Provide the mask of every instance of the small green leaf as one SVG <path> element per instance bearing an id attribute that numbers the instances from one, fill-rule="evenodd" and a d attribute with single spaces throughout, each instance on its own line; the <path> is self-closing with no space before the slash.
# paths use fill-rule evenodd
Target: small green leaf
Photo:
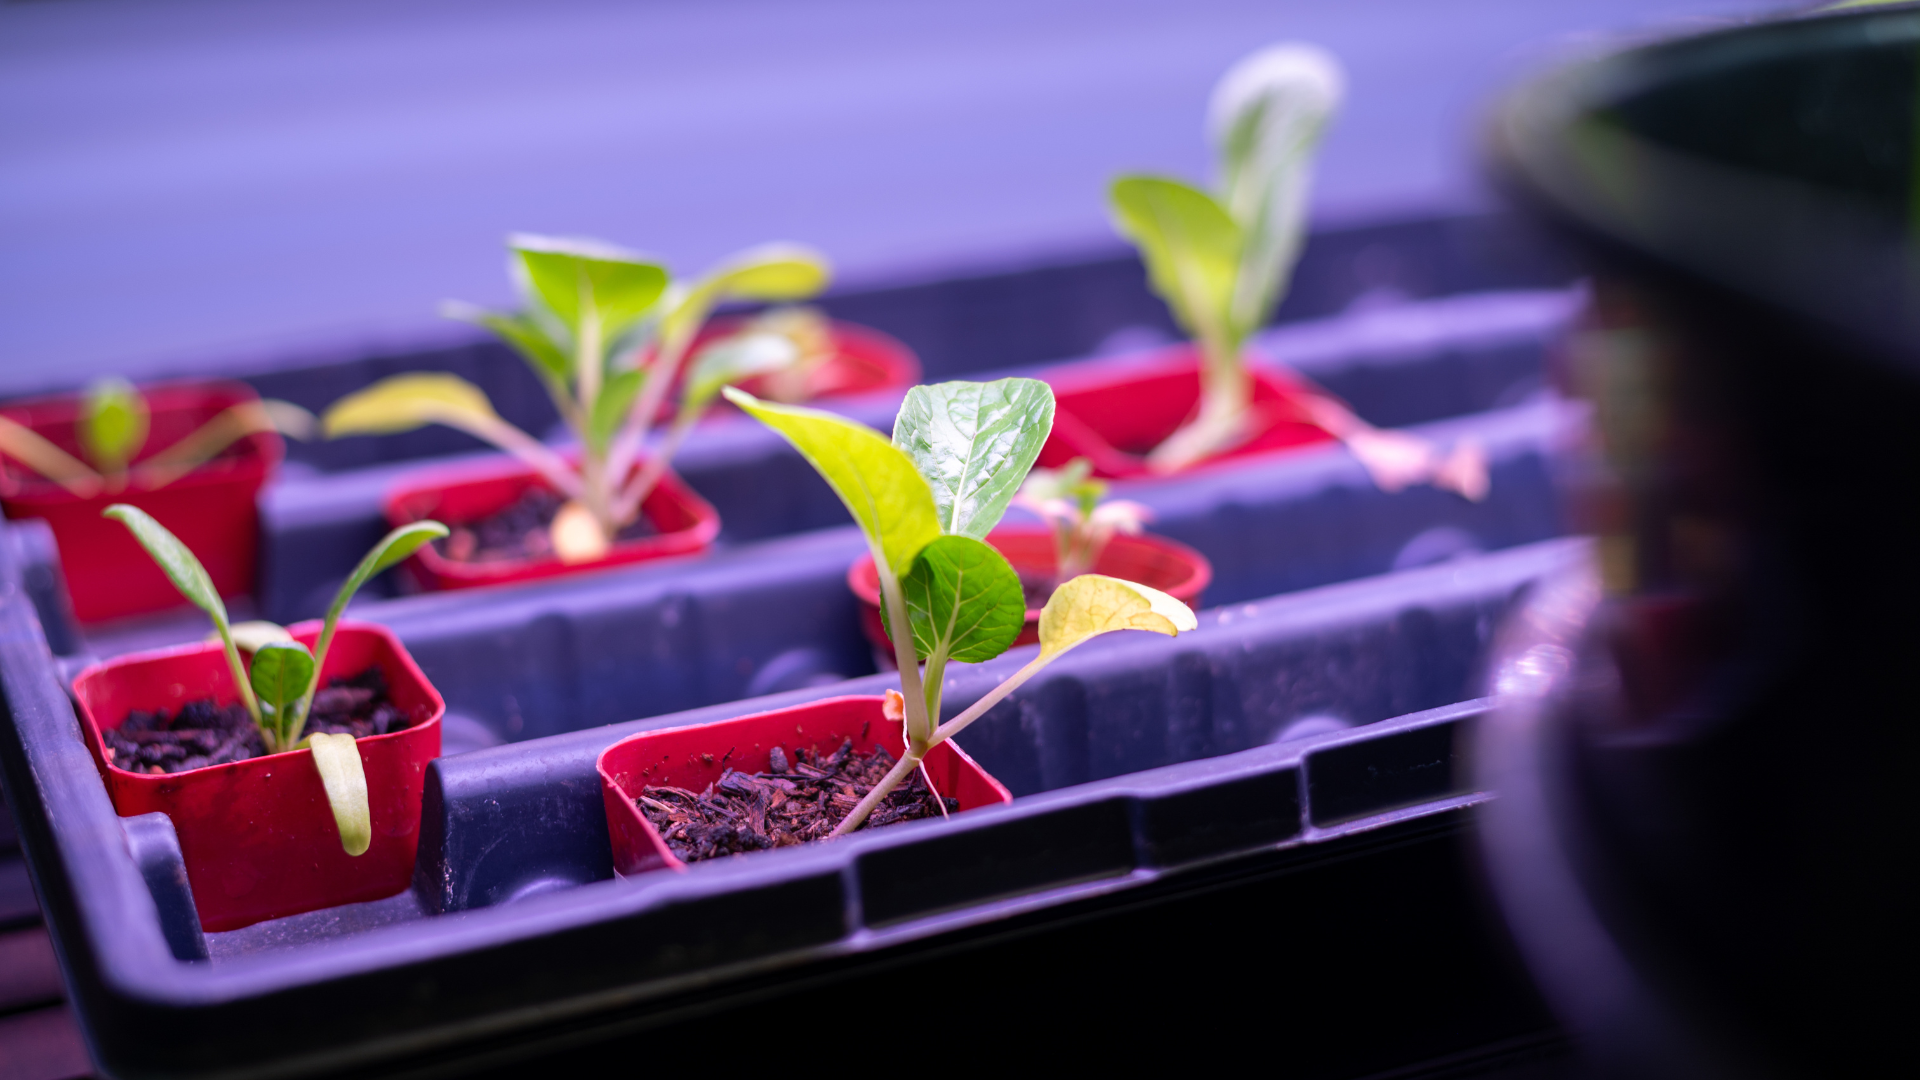
<path id="1" fill-rule="evenodd" d="M 256 652 L 265 645 L 272 642 L 290 642 L 294 639 L 287 630 L 278 624 L 261 620 L 250 620 L 231 625 L 230 633 L 237 647 L 245 652 Z M 212 637 L 217 639 L 217 634 Z"/>
<path id="2" fill-rule="evenodd" d="M 86 453 L 97 468 L 106 473 L 121 473 L 145 444 L 149 430 L 150 413 L 146 400 L 132 384 L 121 378 L 110 377 L 97 380 L 88 387 L 85 395 L 77 434 Z"/>
<path id="3" fill-rule="evenodd" d="M 1001 519 L 1047 439 L 1055 417 L 1052 389 L 1036 379 L 1009 378 L 987 383 L 956 381 L 910 389 L 895 422 L 893 444 L 908 455 L 932 490 L 942 529 L 949 534 L 983 538 Z"/>
<path id="4" fill-rule="evenodd" d="M 1163 592 L 1139 584 L 1097 574 L 1084 574 L 1058 586 L 1042 612 L 1039 625 L 1042 658 L 1052 658 L 1100 634 L 1123 629 L 1145 630 L 1172 636 L 1197 628 L 1197 620 L 1187 605 Z"/>
<path id="5" fill-rule="evenodd" d="M 918 654 L 924 658 L 942 654 L 955 661 L 978 664 L 1004 653 L 1018 637 L 1025 622 L 1025 604 L 1020 579 L 1005 557 L 986 543 L 972 537 L 947 535 L 926 544 L 901 580 Z"/>
<path id="6" fill-rule="evenodd" d="M 201 563 L 172 533 L 141 509 L 125 504 L 113 504 L 103 511 L 103 516 L 119 521 L 129 529 L 182 595 L 213 618 L 224 639 L 228 632 L 226 608 Z"/>
<path id="7" fill-rule="evenodd" d="M 1342 96 L 1344 80 L 1337 60 L 1323 49 L 1300 43 L 1283 43 L 1260 50 L 1235 64 L 1217 84 L 1209 109 L 1209 125 L 1221 159 L 1223 203 L 1242 230 L 1245 241 L 1231 312 L 1236 332 L 1242 337 L 1265 323 L 1284 292 L 1305 239 L 1307 203 L 1313 154 Z"/>
<path id="8" fill-rule="evenodd" d="M 343 848 L 348 855 L 358 857 L 369 849 L 372 835 L 368 789 L 363 766 L 353 735 L 314 733 L 307 740 L 339 832 Z"/>
<path id="9" fill-rule="evenodd" d="M 491 330 L 521 354 L 544 380 L 564 387 L 570 378 L 571 362 L 567 349 L 552 339 L 533 318 L 525 314 L 495 312 L 456 302 L 450 302 L 442 306 L 442 312 L 446 317 L 483 326 Z"/>
<path id="10" fill-rule="evenodd" d="M 863 530 L 884 574 L 898 575 L 911 566 L 914 556 L 941 533 L 932 493 L 911 460 L 872 430 L 838 416 L 817 410 L 760 401 L 730 386 L 722 392 L 733 403 L 784 435 L 832 486 Z"/>
<path id="11" fill-rule="evenodd" d="M 591 313 L 598 321 L 599 341 L 610 342 L 650 311 L 666 289 L 670 277 L 665 267 L 640 255 L 596 241 L 521 235 L 512 236 L 508 242 L 525 282 L 544 305 L 577 337 L 583 317 Z"/>
<path id="12" fill-rule="evenodd" d="M 784 302 L 808 298 L 825 288 L 832 276 L 826 257 L 809 248 L 796 244 L 777 243 L 762 245 L 736 254 L 668 300 L 662 322 L 662 336 L 665 340 L 694 333 L 714 306 L 728 300 Z"/>
<path id="13" fill-rule="evenodd" d="M 354 594 L 371 578 L 408 557 L 428 541 L 447 536 L 450 532 L 444 524 L 433 520 L 422 520 L 398 527 L 387 534 L 367 553 L 340 589 L 329 611 L 329 623 L 341 612 Z"/>
<path id="14" fill-rule="evenodd" d="M 464 429 L 474 425 L 488 426 L 502 422 L 481 389 L 453 375 L 434 373 L 409 373 L 383 379 L 332 404 L 322 416 L 322 429 L 327 438 L 404 432 L 429 423 L 449 423 Z"/>
<path id="15" fill-rule="evenodd" d="M 604 454 L 611 440 L 625 422 L 646 379 L 646 372 L 636 369 L 625 369 L 612 374 L 594 401 L 585 439 L 593 452 Z"/>
<path id="16" fill-rule="evenodd" d="M 799 347 L 789 338 L 781 334 L 749 332 L 731 336 L 704 347 L 693 358 L 687 378 L 682 408 L 696 410 L 704 408 L 725 386 L 753 376 L 783 369 L 795 363 L 801 356 Z"/>
<path id="17" fill-rule="evenodd" d="M 299 700 L 308 690 L 314 675 L 314 658 L 305 645 L 290 640 L 265 642 L 254 651 L 249 673 L 249 681 L 259 699 L 270 706 L 284 725 L 286 705 Z"/>
<path id="18" fill-rule="evenodd" d="M 1180 324 L 1192 335 L 1237 348 L 1230 313 L 1243 245 L 1242 229 L 1213 197 L 1176 179 L 1146 176 L 1125 176 L 1113 182 L 1109 197 L 1117 228 L 1139 246 L 1154 291 L 1168 302 Z"/>

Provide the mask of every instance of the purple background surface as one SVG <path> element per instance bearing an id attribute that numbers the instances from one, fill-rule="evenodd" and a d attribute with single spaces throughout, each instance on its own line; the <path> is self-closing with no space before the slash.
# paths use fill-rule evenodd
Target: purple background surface
<path id="1" fill-rule="evenodd" d="M 437 320 L 440 299 L 505 300 L 500 240 L 511 229 L 595 235 L 658 253 L 688 272 L 755 241 L 792 238 L 825 248 L 850 286 L 1056 261 L 1116 250 L 1101 199 L 1105 181 L 1126 168 L 1208 174 L 1201 120 L 1208 89 L 1229 62 L 1269 41 L 1298 37 L 1332 48 L 1349 67 L 1350 102 L 1326 144 L 1314 210 L 1323 225 L 1485 206 L 1473 161 L 1473 124 L 1491 94 L 1530 67 L 1619 35 L 1705 23 L 1779 6 L 1750 0 L 1345 0 L 1204 0 L 1151 4 L 1112 0 L 978 0 L 937 6 L 872 0 L 711 0 L 704 2 L 353 0 L 265 5 L 234 0 L 94 0 L 0 6 L 0 395 L 78 382 L 95 372 L 234 365 L 246 356 L 422 342 L 465 334 Z"/>

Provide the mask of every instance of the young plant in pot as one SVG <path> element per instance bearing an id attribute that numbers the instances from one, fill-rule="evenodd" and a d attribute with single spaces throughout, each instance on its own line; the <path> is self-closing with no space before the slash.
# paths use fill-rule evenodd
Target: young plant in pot
<path id="1" fill-rule="evenodd" d="M 1176 178 L 1144 174 L 1122 175 L 1109 188 L 1110 207 L 1117 229 L 1137 245 L 1153 288 L 1195 343 L 1118 376 L 1064 374 L 1057 380 L 1063 418 L 1043 463 L 1059 464 L 1076 455 L 1089 458 L 1100 475 L 1115 477 L 1178 472 L 1205 463 L 1338 439 L 1344 441 L 1387 491 L 1428 480 L 1477 500 L 1486 490 L 1484 453 L 1468 443 L 1445 455 L 1415 436 L 1372 428 L 1335 398 L 1275 366 L 1249 364 L 1245 343 L 1270 319 L 1285 293 L 1304 242 L 1312 155 L 1344 92 L 1338 61 L 1317 47 L 1281 43 L 1237 62 L 1216 86 L 1209 109 L 1209 130 L 1220 159 L 1220 185 L 1210 192 Z"/>
<path id="2" fill-rule="evenodd" d="M 724 385 L 787 368 L 802 358 L 800 344 L 780 327 L 702 338 L 700 331 L 713 307 L 727 301 L 787 301 L 811 296 L 827 284 L 829 269 L 817 253 L 792 245 L 770 245 L 745 252 L 693 282 L 675 282 L 660 262 L 598 242 L 521 235 L 510 239 L 510 267 L 522 295 L 522 310 L 503 313 L 450 304 L 448 314 L 488 327 L 526 358 L 579 443 L 573 456 L 557 451 L 500 418 L 482 390 L 450 374 L 418 373 L 390 377 L 333 404 L 321 419 L 328 437 L 393 433 L 436 422 L 465 431 L 510 452 L 521 464 L 425 474 L 390 495 L 386 510 L 393 525 L 432 516 L 451 523 L 450 537 L 421 549 L 413 570 L 426 587 L 450 588 L 551 576 L 587 566 L 607 566 L 700 551 L 710 544 L 720 526 L 712 508 L 668 470 L 673 454 Z M 651 449 L 647 438 L 676 392 L 671 422 Z"/>
<path id="3" fill-rule="evenodd" d="M 941 695 L 948 663 L 983 663 L 1010 648 L 1022 630 L 1027 610 L 1018 573 L 985 539 L 1013 500 L 1051 428 L 1054 410 L 1050 388 L 1034 379 L 1008 379 L 990 383 L 952 382 L 909 390 L 890 441 L 858 424 L 824 412 L 764 402 L 730 388 L 728 398 L 787 438 L 833 487 L 861 527 L 879 576 L 886 626 L 906 630 L 891 637 L 902 688 L 882 697 L 833 699 L 727 721 L 637 734 L 605 750 L 599 762 L 617 869 L 624 874 L 725 854 L 844 835 L 865 825 L 941 815 L 1010 798 L 954 745 L 953 738 L 1060 655 L 1099 634 L 1130 628 L 1172 635 L 1197 626 L 1191 609 L 1157 589 L 1096 574 L 1079 575 L 1056 588 L 1040 614 L 1038 651 L 1027 664 L 958 715 L 941 724 Z"/>
<path id="4" fill-rule="evenodd" d="M 83 671 L 72 684 L 92 751 L 116 809 L 122 816 L 165 811 L 177 830 L 202 926 L 225 931 L 265 919 L 395 894 L 412 878 L 425 764 L 439 754 L 442 700 L 394 636 L 380 626 L 341 623 L 342 612 L 361 584 L 448 530 L 436 521 L 415 522 L 392 531 L 369 552 L 342 587 L 323 621 L 286 628 L 259 622 L 230 625 L 224 605 L 197 557 L 166 528 L 136 507 L 117 503 L 104 513 L 124 525 L 185 598 L 210 616 L 216 640 L 109 660 Z"/>
<path id="5" fill-rule="evenodd" d="M 1061 469 L 1032 468 L 1012 503 L 1039 516 L 1043 525 L 999 525 L 984 538 L 1009 561 L 1019 575 L 1027 608 L 1025 623 L 1015 646 L 1037 643 L 1041 610 L 1059 584 L 1093 571 L 1156 588 L 1193 607 L 1213 576 L 1211 565 L 1201 553 L 1167 538 L 1143 534 L 1143 524 L 1152 517 L 1148 507 L 1126 500 L 1104 500 L 1109 485 L 1092 477 L 1088 460 L 1076 458 Z M 849 571 L 848 584 L 862 603 L 862 628 L 875 649 L 876 662 L 884 671 L 894 668 L 893 647 L 882 620 L 878 570 L 871 556 L 862 556 Z"/>
<path id="6" fill-rule="evenodd" d="M 100 521 L 101 510 L 116 500 L 143 508 L 204 552 L 212 585 L 225 596 L 247 591 L 253 584 L 257 530 L 255 496 L 284 456 L 283 434 L 305 439 L 314 427 L 313 417 L 294 404 L 261 399 L 245 384 L 226 382 L 171 383 L 138 389 L 121 378 L 102 378 L 81 393 L 14 402 L 0 408 L 0 503 L 8 517 L 45 519 L 54 532 L 76 617 L 90 623 L 159 611 L 179 604 L 178 594 L 121 528 Z"/>

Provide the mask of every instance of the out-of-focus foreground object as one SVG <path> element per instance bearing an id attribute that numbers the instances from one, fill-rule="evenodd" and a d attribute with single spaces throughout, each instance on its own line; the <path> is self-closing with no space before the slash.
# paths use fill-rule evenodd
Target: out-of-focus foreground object
<path id="1" fill-rule="evenodd" d="M 1500 793 L 1485 819 L 1484 854 L 1499 903 L 1539 984 L 1607 1076 L 1864 1075 L 1905 1039 L 1902 942 L 1912 905 L 1906 787 L 1920 697 L 1920 582 L 1907 515 L 1920 487 L 1920 279 L 1913 234 L 1920 221 L 1920 9 L 1908 4 L 1810 15 L 1676 40 L 1571 64 L 1524 85 L 1503 100 L 1490 132 L 1493 167 L 1517 203 L 1582 243 L 1595 273 L 1589 316 L 1568 351 L 1568 375 L 1596 405 L 1598 446 L 1573 483 L 1598 555 L 1590 569 L 1544 585 L 1507 627 L 1491 678 L 1504 703 L 1476 747 L 1480 783 Z"/>

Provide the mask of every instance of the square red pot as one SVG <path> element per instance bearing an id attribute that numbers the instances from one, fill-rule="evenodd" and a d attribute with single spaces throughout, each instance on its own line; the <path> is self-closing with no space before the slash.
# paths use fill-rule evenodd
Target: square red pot
<path id="1" fill-rule="evenodd" d="M 226 453 L 170 485 L 151 491 L 132 488 L 82 499 L 11 460 L 0 458 L 0 503 L 9 519 L 39 518 L 47 521 L 54 533 L 76 618 L 91 623 L 182 607 L 186 602 L 122 524 L 100 517 L 105 508 L 119 501 L 141 508 L 174 533 L 199 558 L 223 597 L 245 593 L 253 587 L 258 533 L 256 494 L 284 457 L 284 443 L 278 434 L 264 433 L 242 438 Z M 193 382 L 142 387 L 151 412 L 149 437 L 135 464 L 173 445 L 228 407 L 258 398 L 252 388 L 237 382 Z M 0 412 L 83 460 L 76 429 L 83 401 L 77 394 L 8 403 Z"/>
<path id="2" fill-rule="evenodd" d="M 298 750 L 173 774 L 138 774 L 107 763 L 101 729 L 118 727 L 133 710 L 175 709 L 189 701 L 210 697 L 223 706 L 239 699 L 219 643 L 203 643 L 125 656 L 86 668 L 72 684 L 84 735 L 117 813 L 127 817 L 156 811 L 168 814 L 178 834 L 201 923 L 206 931 L 232 930 L 267 919 L 394 895 L 410 886 L 417 845 L 426 764 L 439 755 L 444 701 L 393 634 L 380 625 L 342 624 L 328 652 L 323 677 L 348 676 L 377 665 L 385 674 L 393 704 L 414 720 L 407 730 L 356 740 L 368 784 L 373 837 L 369 850 L 358 857 L 346 855 L 310 751 Z M 315 621 L 290 628 L 296 638 L 311 647 L 322 626 Z"/>
<path id="3" fill-rule="evenodd" d="M 1196 609 L 1212 575 L 1211 563 L 1198 551 L 1172 540 L 1150 534 L 1120 535 L 1113 536 L 1094 565 L 1094 572 L 1158 589 Z M 1012 526 L 993 529 L 985 539 L 1019 572 L 1051 574 L 1058 564 L 1052 531 L 1044 526 Z M 848 572 L 848 585 L 861 602 L 862 629 L 885 669 L 893 670 L 893 647 L 880 614 L 881 600 L 877 569 L 870 553 L 859 557 Z M 1028 609 L 1024 626 L 1013 647 L 1038 643 L 1040 608 Z"/>
<path id="4" fill-rule="evenodd" d="M 834 320 L 828 326 L 834 354 L 806 375 L 806 401 L 894 388 L 905 389 L 919 383 L 922 370 L 916 355 L 906 345 L 889 335 L 870 328 Z M 744 317 L 725 317 L 712 320 L 696 339 L 689 354 L 697 352 L 706 342 L 739 331 L 748 320 Z M 762 398 L 770 381 L 768 376 L 753 376 L 738 383 L 742 390 Z M 738 412 L 722 398 L 711 409 Z"/>
<path id="5" fill-rule="evenodd" d="M 773 746 L 831 754 L 845 739 L 852 739 L 855 753 L 870 753 L 875 746 L 883 747 L 897 760 L 904 754 L 903 725 L 884 719 L 881 696 L 846 696 L 705 724 L 643 732 L 620 741 L 604 750 L 597 761 L 617 874 L 630 875 L 665 868 L 684 870 L 686 865 L 674 855 L 633 801 L 649 786 L 664 785 L 700 792 L 731 768 L 751 774 L 767 770 Z M 958 801 L 961 811 L 1010 802 L 1012 795 L 949 739 L 932 748 L 924 762 L 936 793 Z"/>
<path id="6" fill-rule="evenodd" d="M 605 558 L 568 564 L 552 554 L 535 559 L 462 562 L 446 558 L 434 543 L 421 546 L 406 565 L 418 585 L 425 590 L 450 590 L 529 581 L 704 552 L 718 535 L 720 523 L 718 512 L 669 469 L 640 508 L 657 531 L 655 535 L 614 545 Z M 429 518 L 452 526 L 481 520 L 510 506 L 532 487 L 551 487 L 535 469 L 505 456 L 463 466 L 426 471 L 405 480 L 389 493 L 383 510 L 394 527 Z"/>
<path id="7" fill-rule="evenodd" d="M 1081 363 L 1042 373 L 1055 392 L 1056 415 L 1054 428 L 1037 461 L 1042 467 L 1059 468 L 1078 456 L 1088 458 L 1097 477 L 1124 478 L 1152 475 L 1143 456 L 1196 414 L 1201 396 L 1200 356 L 1192 345 L 1183 345 L 1146 357 Z M 1181 471 L 1187 472 L 1285 450 L 1327 443 L 1335 436 L 1310 421 L 1298 401 L 1313 390 L 1303 379 L 1270 366 L 1250 364 L 1253 383 L 1252 404 L 1258 433 L 1248 441 Z"/>

